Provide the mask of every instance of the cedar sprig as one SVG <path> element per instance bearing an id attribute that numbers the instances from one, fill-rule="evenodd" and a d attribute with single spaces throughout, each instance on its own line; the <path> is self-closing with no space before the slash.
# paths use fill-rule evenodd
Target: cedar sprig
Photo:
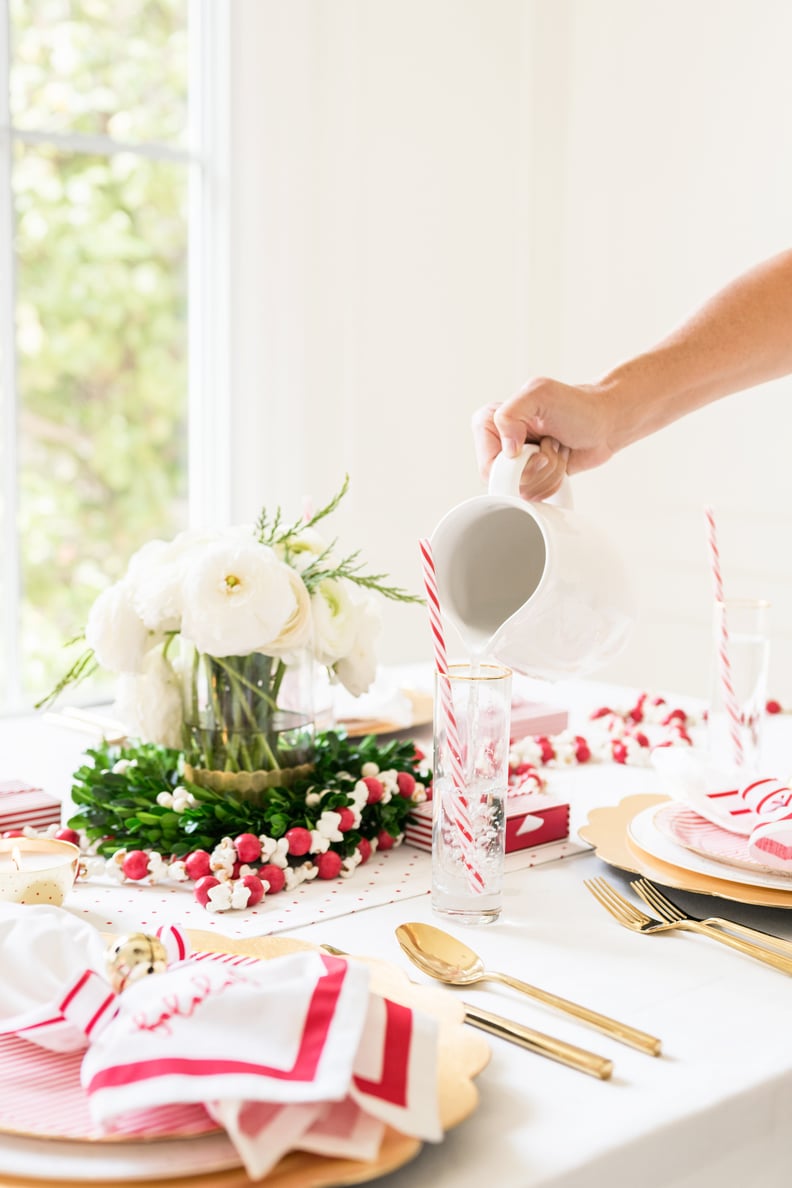
<path id="1" fill-rule="evenodd" d="M 313 593 L 323 581 L 331 579 L 345 579 L 359 586 L 376 592 L 386 598 L 397 602 L 423 604 L 424 598 L 387 583 L 388 574 L 367 574 L 363 572 L 364 563 L 360 558 L 361 550 L 356 550 L 337 561 L 332 557 L 338 541 L 336 537 L 301 571 L 300 575 L 307 589 Z M 265 508 L 259 515 L 255 530 L 258 541 L 273 548 L 282 548 L 288 560 L 291 541 L 301 533 L 314 526 L 337 509 L 349 489 L 349 476 L 346 475 L 342 486 L 327 504 L 306 521 L 299 520 L 284 528 L 282 510 L 278 505 L 271 520 Z"/>
<path id="2" fill-rule="evenodd" d="M 90 677 L 97 670 L 99 666 L 92 648 L 88 647 L 81 652 L 68 670 L 60 679 L 52 690 L 34 705 L 35 710 L 46 708 L 55 702 L 65 688 L 77 685 Z M 64 647 L 69 647 L 79 642 L 85 641 L 85 635 L 82 631 L 80 634 L 67 641 Z"/>

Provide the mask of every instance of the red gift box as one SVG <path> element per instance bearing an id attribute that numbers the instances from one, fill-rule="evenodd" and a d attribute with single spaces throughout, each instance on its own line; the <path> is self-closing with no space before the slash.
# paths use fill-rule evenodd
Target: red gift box
<path id="1" fill-rule="evenodd" d="M 52 825 L 60 825 L 62 808 L 61 802 L 39 788 L 33 787 L 28 782 L 17 780 L 0 781 L 0 833 L 29 827 L 38 830 L 43 830 Z"/>
<path id="2" fill-rule="evenodd" d="M 511 853 L 566 839 L 569 835 L 569 804 L 556 801 L 545 792 L 529 792 L 508 796 L 506 804 L 506 853 Z M 405 826 L 405 843 L 431 853 L 432 843 L 432 801 L 428 800 L 415 806 Z"/>

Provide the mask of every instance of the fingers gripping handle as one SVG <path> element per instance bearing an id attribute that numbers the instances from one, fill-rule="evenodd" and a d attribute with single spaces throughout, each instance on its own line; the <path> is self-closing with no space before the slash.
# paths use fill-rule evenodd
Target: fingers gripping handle
<path id="1" fill-rule="evenodd" d="M 490 473 L 488 492 L 491 495 L 505 495 L 520 497 L 520 481 L 523 470 L 528 458 L 539 451 L 539 445 L 527 443 L 515 458 L 509 458 L 502 452 L 495 458 Z M 571 484 L 565 476 L 558 491 L 545 501 L 560 507 L 571 509 L 573 505 Z"/>

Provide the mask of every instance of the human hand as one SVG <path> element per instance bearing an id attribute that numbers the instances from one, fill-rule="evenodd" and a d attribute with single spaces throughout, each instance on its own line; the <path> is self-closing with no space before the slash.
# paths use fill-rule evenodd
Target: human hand
<path id="1" fill-rule="evenodd" d="M 504 403 L 486 405 L 475 413 L 472 424 L 476 456 L 482 478 L 486 481 L 494 458 L 502 451 L 511 457 L 515 457 L 525 442 L 539 442 L 540 449 L 526 462 L 521 481 L 521 496 L 535 500 L 546 499 L 558 490 L 565 473 L 571 474 L 601 464 L 612 455 L 613 450 L 608 443 L 607 405 L 597 388 L 589 385 L 574 387 L 550 379 L 538 378 L 530 381 L 520 392 Z"/>

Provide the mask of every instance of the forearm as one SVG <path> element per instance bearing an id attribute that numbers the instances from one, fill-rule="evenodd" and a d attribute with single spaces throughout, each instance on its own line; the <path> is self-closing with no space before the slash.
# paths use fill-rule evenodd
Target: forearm
<path id="1" fill-rule="evenodd" d="M 609 410 L 609 444 L 614 451 L 727 394 L 755 386 L 792 371 L 792 250 L 766 261 L 729 284 L 657 346 L 617 367 L 588 388 L 602 397 Z"/>

